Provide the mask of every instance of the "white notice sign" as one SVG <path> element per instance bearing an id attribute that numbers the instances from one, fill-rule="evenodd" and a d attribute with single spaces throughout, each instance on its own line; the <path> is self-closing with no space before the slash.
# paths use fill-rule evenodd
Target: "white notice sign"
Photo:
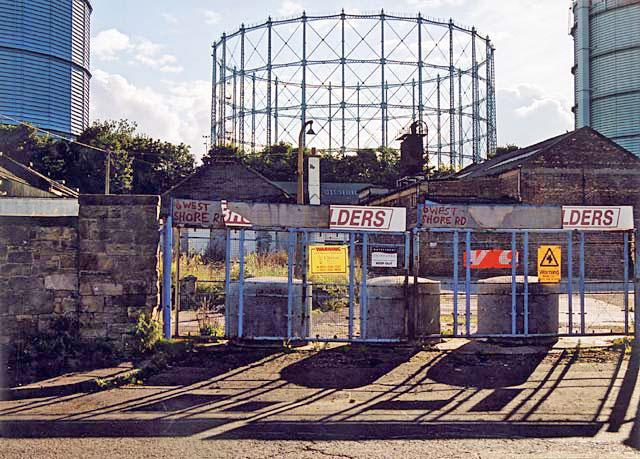
<path id="1" fill-rule="evenodd" d="M 371 253 L 371 266 L 374 267 L 397 268 L 398 264 L 398 253 L 378 252 L 375 251 Z"/>
<path id="2" fill-rule="evenodd" d="M 594 230 L 628 230 L 633 229 L 634 225 L 633 218 L 633 206 L 562 206 L 562 217 L 563 229 Z"/>
<path id="3" fill-rule="evenodd" d="M 371 231 L 402 232 L 406 230 L 406 209 L 397 207 L 346 206 L 330 205 L 330 220 L 329 225 L 330 229 L 341 229 Z"/>

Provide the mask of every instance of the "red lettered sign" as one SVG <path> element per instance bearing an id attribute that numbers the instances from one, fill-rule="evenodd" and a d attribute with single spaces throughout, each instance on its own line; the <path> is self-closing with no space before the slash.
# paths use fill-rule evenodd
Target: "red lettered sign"
<path id="1" fill-rule="evenodd" d="M 471 260 L 470 268 L 473 269 L 512 268 L 512 252 L 509 250 L 470 250 Z M 518 254 L 516 251 L 516 268 L 518 265 Z M 466 252 L 464 254 L 465 267 L 467 262 Z"/>
<path id="2" fill-rule="evenodd" d="M 219 203 L 208 201 L 203 201 L 184 199 L 173 199 L 173 205 L 172 214 L 173 224 L 177 226 L 191 226 L 206 227 L 219 226 L 222 222 L 221 209 Z"/>
<path id="3" fill-rule="evenodd" d="M 406 208 L 388 207 L 348 206 L 330 206 L 330 229 L 351 229 L 369 231 L 401 232 L 406 230 Z"/>
<path id="4" fill-rule="evenodd" d="M 562 206 L 562 224 L 564 229 L 599 230 L 626 230 L 633 229 L 633 210 L 632 206 Z"/>

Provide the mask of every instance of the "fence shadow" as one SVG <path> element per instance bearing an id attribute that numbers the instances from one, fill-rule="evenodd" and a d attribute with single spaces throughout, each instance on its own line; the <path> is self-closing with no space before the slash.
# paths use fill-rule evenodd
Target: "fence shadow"
<path id="1" fill-rule="evenodd" d="M 620 418 L 620 412 L 624 417 L 624 411 L 622 407 L 629 406 L 634 388 L 638 388 L 640 385 L 638 378 L 640 367 L 640 343 L 634 347 L 620 391 L 612 412 L 612 420 L 609 428 L 618 428 L 624 420 Z M 633 423 L 629 438 L 623 443 L 640 451 L 640 397 L 636 409 L 635 415 L 632 421 Z M 615 409 L 620 406 L 619 410 Z"/>
<path id="2" fill-rule="evenodd" d="M 283 349 L 277 348 L 263 348 L 245 349 L 233 346 L 226 346 L 223 348 L 208 352 L 191 361 L 176 362 L 174 367 L 149 377 L 145 381 L 145 385 L 156 386 L 187 386 L 221 376 L 225 374 L 246 366 L 260 365 L 261 360 L 265 363 L 281 354 Z"/>
<path id="3" fill-rule="evenodd" d="M 351 389 L 369 385 L 398 366 L 406 362 L 418 352 L 416 348 L 400 348 L 391 349 L 355 344 L 357 345 L 347 345 L 315 353 L 309 357 L 294 363 L 281 370 L 280 377 L 290 383 L 309 388 L 328 389 Z"/>
<path id="4" fill-rule="evenodd" d="M 511 348 L 508 354 L 499 354 L 485 352 L 490 346 L 476 341 L 472 341 L 453 351 L 441 359 L 427 371 L 427 377 L 436 382 L 444 384 L 462 387 L 472 387 L 484 389 L 493 389 L 516 386 L 524 384 L 549 352 L 551 346 L 541 346 L 535 348 L 535 352 L 519 353 L 517 348 Z"/>

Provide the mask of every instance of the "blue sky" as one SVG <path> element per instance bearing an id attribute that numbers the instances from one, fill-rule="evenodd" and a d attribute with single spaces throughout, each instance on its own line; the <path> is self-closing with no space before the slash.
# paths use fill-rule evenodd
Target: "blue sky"
<path id="1" fill-rule="evenodd" d="M 393 2 L 374 0 L 326 1 L 284 0 L 212 0 L 208 1 L 186 0 L 93 0 L 92 31 L 92 68 L 91 120 L 126 118 L 137 121 L 140 131 L 160 139 L 189 144 L 198 158 L 204 151 L 203 138 L 210 130 L 211 66 L 211 45 L 223 32 L 235 31 L 243 22 L 247 24 L 262 22 L 270 15 L 275 18 L 299 14 L 304 9 L 310 14 L 335 13 L 341 10 L 367 12 L 380 10 L 442 18 L 452 18 L 457 23 L 476 27 L 481 34 L 490 36 L 496 51 L 496 69 L 498 132 L 498 144 L 514 143 L 524 146 L 573 128 L 571 108 L 573 100 L 571 68 L 572 64 L 572 40 L 569 34 L 569 0 L 397 0 Z"/>

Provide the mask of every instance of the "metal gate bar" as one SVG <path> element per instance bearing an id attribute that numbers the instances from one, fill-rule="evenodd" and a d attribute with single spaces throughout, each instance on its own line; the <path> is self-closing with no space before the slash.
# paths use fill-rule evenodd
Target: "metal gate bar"
<path id="1" fill-rule="evenodd" d="M 225 251 L 225 337 L 229 337 L 231 333 L 230 326 L 230 304 L 231 280 L 231 249 L 232 243 L 231 230 L 227 228 L 226 232 Z"/>
<path id="2" fill-rule="evenodd" d="M 525 230 L 524 233 L 523 263 L 524 269 L 524 315 L 523 319 L 524 327 L 524 335 L 527 336 L 529 335 L 529 318 L 528 301 L 529 297 L 528 292 L 528 283 L 529 279 L 528 268 L 528 255 L 529 251 L 528 242 L 528 238 L 529 232 Z M 515 288 L 514 284 L 511 288 Z"/>
<path id="3" fill-rule="evenodd" d="M 498 229 L 474 231 L 470 229 L 462 230 L 455 228 L 439 228 L 421 229 L 414 229 L 417 240 L 420 232 L 443 233 L 453 233 L 453 336 L 472 337 L 489 337 L 498 335 L 487 335 L 471 334 L 470 329 L 471 324 L 470 287 L 471 233 L 511 233 L 512 260 L 511 273 L 512 282 L 511 333 L 498 336 L 505 337 L 541 336 L 575 336 L 573 321 L 573 233 L 579 234 L 579 281 L 578 289 L 580 297 L 580 335 L 587 335 L 586 308 L 585 237 L 586 231 L 563 229 Z M 566 288 L 568 312 L 568 333 L 546 334 L 533 334 L 529 333 L 529 241 L 529 233 L 546 234 L 567 234 L 567 275 Z M 467 262 L 465 266 L 465 297 L 466 301 L 465 322 L 465 334 L 459 334 L 458 320 L 459 310 L 458 306 L 459 280 L 458 266 L 459 244 L 459 234 L 463 230 L 465 234 L 465 254 Z M 624 271 L 623 287 L 624 319 L 624 334 L 629 334 L 631 327 L 629 292 L 630 274 L 629 259 L 630 241 L 629 232 L 624 232 L 623 255 Z M 523 294 L 523 333 L 517 333 L 517 293 L 516 264 L 517 234 L 523 234 Z M 635 258 L 636 267 L 634 273 L 634 291 L 638 288 L 640 264 L 640 253 Z M 614 332 L 592 332 L 587 336 L 611 336 Z M 634 297 L 634 305 L 640 304 L 640 293 Z M 633 320 L 637 325 L 639 313 L 635 312 Z M 635 244 L 636 252 L 640 252 L 640 244 Z M 441 334 L 433 336 L 447 337 Z M 635 324 L 634 331 L 639 328 Z"/>
<path id="4" fill-rule="evenodd" d="M 573 231 L 569 231 L 568 234 L 567 248 L 568 260 L 568 266 L 567 270 L 568 274 L 568 331 L 569 335 L 573 335 Z"/>
<path id="5" fill-rule="evenodd" d="M 579 276 L 580 274 L 580 298 L 581 334 L 584 335 L 586 330 L 585 315 L 585 275 L 584 252 L 585 236 L 583 231 L 578 231 L 580 239 L 579 269 L 580 269 Z"/>
<path id="6" fill-rule="evenodd" d="M 458 336 L 458 289 L 459 275 L 458 271 L 459 267 L 458 265 L 459 237 L 459 233 L 456 229 L 453 234 L 454 255 L 453 282 L 453 306 L 454 336 Z"/>
<path id="7" fill-rule="evenodd" d="M 512 291 L 511 318 L 511 333 L 515 335 L 517 331 L 516 318 L 516 304 L 517 299 L 516 290 L 516 280 L 517 256 L 516 252 L 517 248 L 517 236 L 515 231 L 511 232 L 512 238 L 511 239 L 512 251 L 511 275 L 512 279 Z"/>
<path id="8" fill-rule="evenodd" d="M 287 314 L 287 339 L 291 339 L 292 335 L 292 320 L 293 298 L 293 290 L 291 287 L 293 284 L 293 262 L 295 246 L 295 238 L 296 236 L 294 232 L 290 231 L 289 233 L 288 248 L 288 283 Z"/>
<path id="9" fill-rule="evenodd" d="M 354 261 L 355 255 L 355 234 L 351 233 L 349 236 L 349 257 L 350 261 L 349 266 L 349 312 L 348 335 L 348 339 L 353 339 L 354 315 L 354 307 L 355 285 L 355 265 Z"/>
<path id="10" fill-rule="evenodd" d="M 360 324 L 361 328 L 360 335 L 364 340 L 366 337 L 367 305 L 367 268 L 368 234 L 363 232 L 362 253 L 361 297 L 360 312 Z"/>
<path id="11" fill-rule="evenodd" d="M 625 334 L 629 334 L 629 300 L 628 296 L 629 278 L 629 233 L 625 231 L 624 236 L 624 255 L 623 259 L 624 263 L 624 305 L 624 328 Z"/>

